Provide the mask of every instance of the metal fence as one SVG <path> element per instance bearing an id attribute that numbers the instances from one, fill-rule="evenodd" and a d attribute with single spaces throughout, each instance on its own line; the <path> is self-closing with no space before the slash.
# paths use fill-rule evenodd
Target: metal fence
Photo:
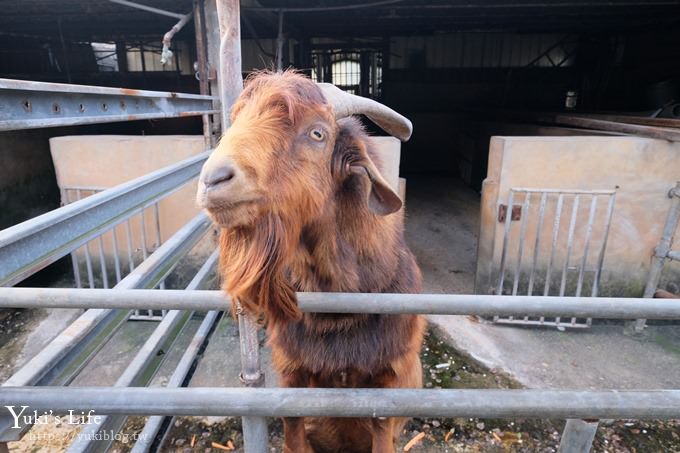
<path id="1" fill-rule="evenodd" d="M 593 297 L 597 297 L 616 196 L 614 191 L 559 190 L 541 189 L 510 188 L 506 204 L 499 207 L 499 220 L 504 224 L 502 248 L 496 294 L 535 294 L 578 297 L 587 292 Z M 547 326 L 554 326 L 561 330 L 565 328 L 590 328 L 592 319 L 573 317 L 565 322 L 559 317 L 552 318 L 523 316 L 519 318 L 494 316 L 495 323 Z M 562 228 L 563 219 L 568 219 L 568 228 Z M 563 251 L 560 263 L 557 258 L 559 250 Z"/>
<path id="2" fill-rule="evenodd" d="M 178 388 L 184 385 L 228 300 L 216 291 L 190 291 L 204 287 L 214 270 L 217 253 L 211 255 L 184 291 L 156 290 L 182 258 L 210 229 L 210 221 L 201 213 L 154 250 L 124 276 L 120 257 L 114 271 L 116 284 L 110 289 L 47 289 L 10 287 L 45 267 L 110 233 L 115 236 L 115 229 L 198 175 L 209 151 L 118 186 L 76 200 L 60 208 L 0 232 L 0 286 L 0 308 L 89 308 L 0 387 L 0 406 L 27 405 L 38 411 L 94 410 L 107 416 L 98 424 L 88 425 L 84 434 L 120 429 L 128 415 L 150 415 L 143 430 L 150 437 L 134 446 L 134 451 L 148 451 L 162 434 L 165 415 L 241 415 L 246 452 L 267 452 L 267 416 L 452 416 L 508 418 L 569 418 L 560 444 L 563 452 L 589 451 L 600 418 L 680 418 L 680 390 L 633 391 L 344 389 Z M 680 307 L 668 300 L 534 296 L 429 295 L 299 293 L 300 307 L 305 311 L 391 313 L 471 314 L 515 317 L 534 316 L 680 319 Z M 191 115 L 208 116 L 215 113 L 213 97 L 92 87 L 0 80 L 0 130 Z M 131 316 L 134 309 L 169 310 L 112 388 L 68 387 L 74 378 Z M 221 29 L 221 63 L 219 74 L 223 125 L 227 127 L 229 107 L 241 89 L 239 3 L 235 0 L 217 0 L 217 12 Z M 193 312 L 208 311 L 165 388 L 144 388 L 163 360 L 150 360 L 162 350 L 167 350 Z M 257 327 L 248 317 L 239 316 L 242 362 L 242 378 L 246 386 L 256 387 L 262 384 Z M 19 439 L 29 426 L 14 427 L 16 422 L 5 412 L 0 415 L 0 451 L 7 450 L 7 442 Z M 108 448 L 107 443 L 82 435 L 68 451 L 94 451 Z M 95 261 L 85 255 L 88 286 L 93 287 Z M 102 280 L 109 271 L 100 261 Z M 218 27 L 208 27 L 212 33 L 220 33 Z M 75 259 L 74 273 L 81 270 Z"/>
<path id="3" fill-rule="evenodd" d="M 73 267 L 74 283 L 77 288 L 83 288 L 82 275 L 87 276 L 87 287 L 92 288 L 100 287 L 106 289 L 110 288 L 109 281 L 118 283 L 162 244 L 160 212 L 159 200 L 148 207 L 143 207 L 131 215 L 123 222 L 102 233 L 70 253 Z M 104 187 L 84 186 L 63 186 L 61 190 L 62 205 L 66 205 L 107 189 Z M 161 321 L 167 310 L 141 310 L 136 308 L 129 320 Z M 147 226 L 150 222 L 153 228 L 153 238 L 148 238 Z M 158 285 L 159 289 L 165 289 L 165 278 Z M 133 231 L 138 232 L 139 242 L 135 243 Z"/>

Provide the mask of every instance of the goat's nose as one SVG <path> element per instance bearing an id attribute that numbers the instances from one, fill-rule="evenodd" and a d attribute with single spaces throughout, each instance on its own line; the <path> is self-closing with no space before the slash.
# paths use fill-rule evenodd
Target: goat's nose
<path id="1" fill-rule="evenodd" d="M 220 184 L 232 182 L 236 174 L 235 170 L 233 166 L 228 164 L 224 164 L 210 169 L 202 176 L 202 181 L 206 188 L 209 188 Z"/>

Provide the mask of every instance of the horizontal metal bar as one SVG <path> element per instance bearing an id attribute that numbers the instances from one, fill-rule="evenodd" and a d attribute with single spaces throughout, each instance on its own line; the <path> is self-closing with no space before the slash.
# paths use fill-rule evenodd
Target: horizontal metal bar
<path id="1" fill-rule="evenodd" d="M 569 194 L 599 195 L 612 195 L 616 193 L 616 191 L 610 190 L 582 190 L 574 189 L 570 190 L 556 189 L 549 189 L 515 188 L 509 189 L 515 192 L 532 193 L 546 193 Z"/>
<path id="2" fill-rule="evenodd" d="M 125 0 L 109 0 L 110 2 L 138 9 L 157 14 L 175 18 L 180 19 L 184 17 L 184 15 L 153 7 Z"/>
<path id="3" fill-rule="evenodd" d="M 217 112 L 213 107 L 213 97 L 209 96 L 181 93 L 148 91 L 132 89 L 63 84 L 5 79 L 0 79 L 0 131 L 60 126 L 65 126 L 136 120 L 194 116 Z"/>
<path id="4" fill-rule="evenodd" d="M 197 94 L 132 89 L 124 88 L 69 84 L 8 79 L 0 78 L 0 89 L 29 92 L 55 92 L 71 94 L 79 94 L 112 95 L 138 97 L 170 98 L 177 99 L 189 99 L 205 101 L 212 101 L 217 99 L 216 97 Z"/>
<path id="5" fill-rule="evenodd" d="M 680 251 L 676 251 L 672 250 L 668 252 L 667 256 L 668 258 L 673 260 L 680 261 Z"/>
<path id="6" fill-rule="evenodd" d="M 62 413 L 72 410 L 77 413 L 93 410 L 98 414 L 210 416 L 251 416 L 284 417 L 322 416 L 341 417 L 466 417 L 499 418 L 664 419 L 680 418 L 680 390 L 506 390 L 488 389 L 442 390 L 408 389 L 253 388 L 120 388 L 84 387 L 16 387 L 12 388 L 0 388 L 0 408 L 29 406 L 29 411 Z"/>
<path id="7" fill-rule="evenodd" d="M 96 194 L 31 219 L 4 230 L 0 231 L 0 286 L 11 286 L 64 256 L 149 203 L 167 196 L 199 174 L 202 165 L 209 155 L 208 151 Z"/>
<path id="8" fill-rule="evenodd" d="M 642 316 L 654 319 L 680 319 L 680 304 L 671 299 L 591 297 L 517 296 L 428 294 L 339 293 L 298 293 L 298 302 L 301 309 L 307 312 L 334 313 L 429 314 L 500 316 L 554 316 L 592 318 L 631 319 Z M 189 294 L 181 290 L 149 291 L 113 291 L 97 289 L 29 288 L 0 288 L 0 308 L 145 308 L 157 310 L 181 309 L 201 311 L 229 309 L 230 305 L 228 297 L 222 291 L 200 291 Z"/>

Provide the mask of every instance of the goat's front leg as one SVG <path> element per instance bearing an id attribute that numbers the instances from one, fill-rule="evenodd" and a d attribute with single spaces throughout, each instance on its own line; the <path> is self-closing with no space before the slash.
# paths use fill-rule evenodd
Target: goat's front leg
<path id="1" fill-rule="evenodd" d="M 283 418 L 284 440 L 284 453 L 313 453 L 313 450 L 307 441 L 303 417 L 290 417 L 286 418 Z"/>
<path id="2" fill-rule="evenodd" d="M 314 453 L 306 437 L 306 435 L 303 417 L 289 417 L 283 419 L 284 441 L 284 453 Z M 302 372 L 298 372 L 287 375 L 281 377 L 281 383 L 282 387 L 307 387 L 309 383 L 308 375 Z"/>
<path id="3" fill-rule="evenodd" d="M 395 438 L 393 418 L 388 418 L 381 417 L 372 419 L 372 453 L 395 453 L 395 448 L 394 444 Z"/>

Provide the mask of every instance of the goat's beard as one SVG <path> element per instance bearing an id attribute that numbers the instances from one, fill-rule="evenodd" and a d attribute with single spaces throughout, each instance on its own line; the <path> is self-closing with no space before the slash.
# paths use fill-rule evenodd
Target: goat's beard
<path id="1" fill-rule="evenodd" d="M 291 254 L 293 244 L 289 229 L 284 227 L 284 223 L 280 217 L 270 214 L 261 218 L 253 225 L 228 229 L 222 229 L 220 237 L 220 271 L 224 280 L 223 289 L 232 297 L 232 308 L 236 313 L 236 304 L 240 303 L 242 309 L 248 314 L 258 319 L 273 322 L 288 320 L 299 320 L 301 316 L 294 289 L 285 277 L 284 269 L 287 259 Z"/>

